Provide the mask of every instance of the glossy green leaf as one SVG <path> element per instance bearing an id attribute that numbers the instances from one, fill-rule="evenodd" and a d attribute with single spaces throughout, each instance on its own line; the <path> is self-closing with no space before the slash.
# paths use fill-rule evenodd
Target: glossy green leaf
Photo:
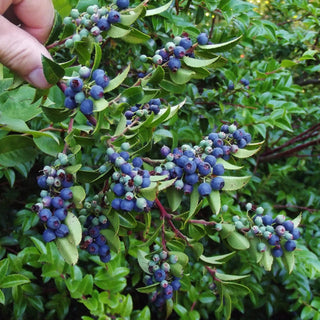
<path id="1" fill-rule="evenodd" d="M 223 176 L 223 177 L 225 184 L 222 190 L 226 191 L 230 191 L 237 190 L 242 188 L 250 181 L 251 177 L 251 176 L 236 177 L 228 176 Z"/>
<path id="2" fill-rule="evenodd" d="M 157 8 L 147 10 L 146 15 L 146 16 L 150 16 L 157 15 L 169 9 L 172 3 L 172 0 L 170 1 L 164 5 Z"/>
<path id="3" fill-rule="evenodd" d="M 289 274 L 292 273 L 293 269 L 294 269 L 295 261 L 294 251 L 289 252 L 286 250 L 284 250 L 284 253 L 282 257 L 282 260 Z"/>
<path id="4" fill-rule="evenodd" d="M 218 191 L 213 191 L 209 194 L 208 199 L 208 201 L 211 209 L 214 214 L 219 214 L 221 207 L 221 201 L 220 192 Z"/>
<path id="5" fill-rule="evenodd" d="M 75 265 L 77 262 L 79 257 L 78 250 L 76 245 L 72 243 L 66 237 L 64 238 L 59 238 L 55 240 L 56 242 L 57 247 L 62 257 L 66 262 L 67 263 L 71 265 Z"/>
<path id="6" fill-rule="evenodd" d="M 149 293 L 154 292 L 157 288 L 158 286 L 159 288 L 160 283 L 155 283 L 153 284 L 148 286 L 137 288 L 136 290 L 141 293 Z"/>
<path id="7" fill-rule="evenodd" d="M 107 241 L 108 244 L 111 250 L 117 253 L 120 253 L 121 243 L 119 238 L 113 230 L 109 229 L 102 229 L 104 230 L 100 230 L 100 233 L 104 235 L 106 237 Z"/>
<path id="8" fill-rule="evenodd" d="M 236 252 L 234 250 L 233 252 L 226 254 L 209 257 L 202 255 L 198 258 L 204 262 L 210 264 L 219 264 L 219 265 L 224 263 L 229 260 L 232 256 L 234 256 Z"/>
<path id="9" fill-rule="evenodd" d="M 249 149 L 240 149 L 235 153 L 231 154 L 235 157 L 238 158 L 248 158 L 252 156 L 258 152 L 261 148 L 261 147 L 251 150 Z"/>
<path id="10" fill-rule="evenodd" d="M 250 277 L 250 275 L 237 275 L 225 274 L 217 272 L 216 271 L 215 275 L 217 278 L 223 281 L 236 281 L 246 278 Z"/>
<path id="11" fill-rule="evenodd" d="M 132 28 L 129 33 L 122 37 L 122 41 L 123 40 L 128 43 L 133 44 L 140 44 L 144 43 L 150 39 L 150 36 L 136 29 Z"/>
<path id="12" fill-rule="evenodd" d="M 133 105 L 137 103 L 142 99 L 144 95 L 143 91 L 141 87 L 132 87 L 127 89 L 122 92 L 121 97 L 125 99 L 125 100 L 129 105 Z"/>
<path id="13" fill-rule="evenodd" d="M 213 53 L 218 52 L 222 52 L 230 49 L 233 47 L 241 40 L 242 36 L 239 37 L 223 43 L 204 45 L 199 45 L 198 47 L 202 50 L 207 50 Z"/>
<path id="14" fill-rule="evenodd" d="M 216 163 L 218 163 L 223 164 L 224 168 L 224 169 L 229 170 L 239 170 L 243 168 L 243 166 L 239 166 L 232 164 L 229 162 L 221 158 L 218 158 Z"/>
<path id="15" fill-rule="evenodd" d="M 75 205 L 76 208 L 81 209 L 82 207 L 82 203 L 85 199 L 86 197 L 86 193 L 82 186 L 73 186 L 69 188 L 72 190 L 73 196 L 73 201 Z"/>
<path id="16" fill-rule="evenodd" d="M 54 20 L 47 42 L 46 40 L 46 45 L 50 44 L 56 40 L 57 40 L 60 33 L 62 29 L 62 20 L 61 16 L 57 10 L 56 9 L 55 14 Z"/>
<path id="17" fill-rule="evenodd" d="M 64 76 L 65 72 L 64 70 L 59 64 L 48 58 L 43 55 L 42 56 L 42 62 L 44 74 L 46 79 L 48 83 L 53 84 L 55 84 Z"/>
<path id="18" fill-rule="evenodd" d="M 146 258 L 147 253 L 146 252 L 139 249 L 137 253 L 137 255 L 138 263 L 140 267 L 145 273 L 150 274 L 149 267 L 149 259 Z"/>
<path id="19" fill-rule="evenodd" d="M 122 84 L 127 77 L 130 70 L 130 63 L 125 69 L 114 78 L 110 80 L 109 84 L 104 90 L 104 92 L 109 92 L 113 90 Z"/>
<path id="20" fill-rule="evenodd" d="M 190 81 L 190 80 L 193 76 L 195 73 L 192 71 L 187 69 L 181 68 L 174 72 L 170 72 L 170 78 L 174 83 L 179 85 L 184 84 Z"/>
<path id="21" fill-rule="evenodd" d="M 184 56 L 183 59 L 184 63 L 188 66 L 190 67 L 197 68 L 209 67 L 219 59 L 220 59 L 220 57 L 216 57 L 211 59 L 199 59 L 191 58 L 187 56 Z"/>
<path id="22" fill-rule="evenodd" d="M 243 235 L 239 233 L 236 231 L 234 231 L 229 234 L 227 238 L 226 238 L 228 243 L 233 249 L 238 250 L 245 250 L 249 248 L 250 247 L 250 243 L 248 239 Z"/>
<path id="23" fill-rule="evenodd" d="M 29 279 L 25 276 L 21 274 L 8 274 L 0 283 L 0 288 L 5 289 L 3 288 L 8 288 L 25 284 L 30 282 L 30 279 Z"/>
<path id="24" fill-rule="evenodd" d="M 168 187 L 166 194 L 167 198 L 170 208 L 173 212 L 177 210 L 179 207 L 181 203 L 183 195 L 183 191 L 179 190 L 178 190 L 174 187 L 170 187 L 169 189 Z"/>
<path id="25" fill-rule="evenodd" d="M 128 27 L 117 24 L 118 25 L 112 24 L 110 29 L 108 31 L 108 36 L 112 38 L 122 38 L 128 34 L 130 33 L 131 29 Z"/>
<path id="26" fill-rule="evenodd" d="M 67 238 L 69 242 L 77 246 L 78 245 L 80 244 L 82 237 L 82 227 L 78 219 L 73 213 L 69 211 L 67 216 L 64 221 L 64 223 L 68 226 L 69 230 L 69 235 L 65 238 Z"/>

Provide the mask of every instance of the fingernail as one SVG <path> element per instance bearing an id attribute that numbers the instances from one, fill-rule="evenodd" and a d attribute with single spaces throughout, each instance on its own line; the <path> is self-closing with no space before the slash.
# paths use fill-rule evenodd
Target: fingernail
<path id="1" fill-rule="evenodd" d="M 27 77 L 26 80 L 33 85 L 38 88 L 43 89 L 50 87 L 50 84 L 47 82 L 43 72 L 42 68 L 36 68 L 38 69 L 34 69 Z"/>

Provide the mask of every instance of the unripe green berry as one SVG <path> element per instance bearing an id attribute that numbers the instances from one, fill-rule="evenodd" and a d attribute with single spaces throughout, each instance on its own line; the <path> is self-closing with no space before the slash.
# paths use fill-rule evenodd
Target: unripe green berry
<path id="1" fill-rule="evenodd" d="M 63 20 L 63 24 L 68 25 L 72 24 L 72 18 L 70 17 L 65 17 Z"/>
<path id="2" fill-rule="evenodd" d="M 175 47 L 175 43 L 173 42 L 168 42 L 167 44 L 166 42 L 165 49 L 169 52 L 173 51 Z"/>
<path id="3" fill-rule="evenodd" d="M 69 48 L 73 48 L 74 44 L 74 41 L 71 39 L 67 39 L 65 42 L 65 47 L 71 49 Z"/>
<path id="4" fill-rule="evenodd" d="M 217 223 L 215 226 L 215 228 L 217 231 L 221 231 L 222 229 L 222 224 L 221 223 Z"/>
<path id="5" fill-rule="evenodd" d="M 159 54 L 155 54 L 157 55 L 154 55 L 152 59 L 153 63 L 157 64 L 158 65 L 162 64 L 163 60 L 161 56 Z"/>
<path id="6" fill-rule="evenodd" d="M 94 225 L 95 226 L 99 225 L 99 218 L 98 217 L 94 217 L 91 222 L 93 226 Z"/>
<path id="7" fill-rule="evenodd" d="M 265 209 L 261 207 L 257 207 L 256 209 L 256 213 L 259 214 L 263 214 L 264 210 Z"/>
<path id="8" fill-rule="evenodd" d="M 252 209 L 252 204 L 251 203 L 247 203 L 246 206 L 246 210 L 249 211 Z"/>
<path id="9" fill-rule="evenodd" d="M 148 59 L 146 55 L 140 55 L 140 61 L 144 63 L 148 61 Z"/>
<path id="10" fill-rule="evenodd" d="M 239 220 L 237 221 L 235 221 L 235 226 L 237 229 L 241 229 L 245 227 L 244 226 L 243 223 Z"/>
<path id="11" fill-rule="evenodd" d="M 76 42 L 81 40 L 81 36 L 78 34 L 74 34 L 72 38 L 73 41 Z"/>
<path id="12" fill-rule="evenodd" d="M 79 17 L 79 13 L 78 9 L 74 8 L 71 10 L 70 16 L 75 19 L 77 19 Z"/>
<path id="13" fill-rule="evenodd" d="M 121 144 L 121 149 L 124 151 L 128 151 L 130 148 L 130 143 L 126 142 L 125 142 Z"/>
<path id="14" fill-rule="evenodd" d="M 224 213 L 225 212 L 228 210 L 228 205 L 223 205 L 221 209 Z"/>
<path id="15" fill-rule="evenodd" d="M 267 248 L 265 244 L 261 242 L 259 244 L 258 242 L 257 248 L 258 252 L 265 252 Z"/>

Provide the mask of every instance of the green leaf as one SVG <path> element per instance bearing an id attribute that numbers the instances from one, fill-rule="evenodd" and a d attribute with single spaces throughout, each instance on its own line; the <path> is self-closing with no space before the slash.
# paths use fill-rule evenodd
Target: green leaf
<path id="1" fill-rule="evenodd" d="M 213 213 L 218 214 L 219 214 L 221 207 L 221 203 L 220 192 L 218 191 L 212 191 L 209 195 L 208 197 L 208 201 L 211 209 Z"/>
<path id="2" fill-rule="evenodd" d="M 143 251 L 139 249 L 137 253 L 137 255 L 138 263 L 140 267 L 145 273 L 150 274 L 151 274 L 149 270 L 149 262 L 150 260 L 146 258 L 147 252 Z"/>
<path id="3" fill-rule="evenodd" d="M 68 226 L 69 230 L 69 233 L 67 237 L 66 237 L 70 243 L 76 245 L 76 246 L 80 244 L 82 237 L 82 227 L 79 220 L 78 219 L 72 212 L 68 212 L 67 216 L 64 221 L 64 223 Z"/>
<path id="4" fill-rule="evenodd" d="M 44 153 L 52 156 L 56 158 L 57 154 L 63 151 L 63 145 L 58 143 L 58 142 L 50 137 L 45 136 L 41 136 L 39 137 L 34 137 L 33 140 L 36 146 Z"/>
<path id="5" fill-rule="evenodd" d="M 7 275 L 0 283 L 0 287 L 3 288 L 8 288 L 17 286 L 25 284 L 30 282 L 30 281 L 26 276 L 19 274 L 9 274 L 11 275 Z"/>
<path id="6" fill-rule="evenodd" d="M 0 284 L 2 280 L 3 280 L 7 273 L 9 264 L 9 260 L 8 259 L 4 259 L 0 261 Z"/>
<path id="7" fill-rule="evenodd" d="M 48 58 L 43 55 L 42 56 L 42 62 L 44 74 L 46 79 L 48 83 L 53 84 L 55 84 L 64 76 L 65 72 L 64 70 L 59 64 Z"/>
<path id="8" fill-rule="evenodd" d="M 198 188 L 193 188 L 192 192 L 190 196 L 190 200 L 189 211 L 188 216 L 185 222 L 186 223 L 189 219 L 193 218 L 192 217 L 196 212 L 197 207 L 199 202 L 200 194 L 199 196 Z"/>
<path id="9" fill-rule="evenodd" d="M 51 121 L 55 123 L 64 121 L 66 119 L 72 114 L 72 111 L 68 109 L 55 108 L 43 106 L 41 106 L 43 112 L 49 119 Z"/>
<path id="10" fill-rule="evenodd" d="M 101 47 L 98 43 L 94 42 L 94 62 L 92 68 L 92 70 L 94 70 L 98 68 L 100 64 L 102 56 L 102 51 Z"/>
<path id="11" fill-rule="evenodd" d="M 294 251 L 289 252 L 286 250 L 284 250 L 284 253 L 282 257 L 282 260 L 285 266 L 288 271 L 289 274 L 292 273 L 293 269 L 295 264 Z"/>
<path id="12" fill-rule="evenodd" d="M 243 168 L 243 166 L 240 166 L 234 165 L 227 161 L 221 158 L 218 158 L 216 163 L 219 163 L 223 165 L 224 167 L 224 169 L 231 170 L 239 170 Z"/>
<path id="13" fill-rule="evenodd" d="M 130 33 L 131 29 L 125 26 L 117 24 L 117 25 L 112 24 L 110 29 L 108 31 L 108 36 L 112 38 L 122 38 L 128 34 Z"/>
<path id="14" fill-rule="evenodd" d="M 109 245 L 111 250 L 117 253 L 120 253 L 121 243 L 119 238 L 113 230 L 109 229 L 102 229 L 104 230 L 100 230 L 100 233 L 104 235 L 106 237 L 108 245 Z"/>
<path id="15" fill-rule="evenodd" d="M 122 92 L 121 97 L 125 98 L 125 100 L 129 105 L 133 105 L 141 101 L 144 95 L 143 89 L 140 87 L 132 87 L 127 89 Z"/>
<path id="16" fill-rule="evenodd" d="M 120 121 L 119 121 L 116 129 L 114 133 L 114 136 L 118 136 L 122 134 L 126 127 L 127 120 L 125 116 L 123 115 L 125 114 L 121 114 L 120 119 Z"/>
<path id="17" fill-rule="evenodd" d="M 248 158 L 257 153 L 261 148 L 261 145 L 260 147 L 252 150 L 244 149 L 238 149 L 238 151 L 236 153 L 232 154 L 234 157 L 239 158 Z"/>
<path id="18" fill-rule="evenodd" d="M 152 200 L 151 201 L 155 200 L 155 199 L 157 195 L 157 183 L 151 182 L 150 186 L 146 188 L 141 188 L 139 194 L 140 194 L 148 200 Z"/>
<path id="19" fill-rule="evenodd" d="M 222 239 L 224 239 L 228 237 L 233 231 L 234 233 L 235 228 L 235 225 L 233 224 L 223 223 L 222 226 L 222 230 L 220 231 L 220 235 Z"/>
<path id="20" fill-rule="evenodd" d="M 144 15 L 146 11 L 145 4 L 146 3 L 142 3 L 136 7 L 132 10 L 128 11 L 125 12 L 129 14 L 121 14 L 121 25 L 129 26 L 133 24 L 139 17 L 140 16 Z"/>
<path id="21" fill-rule="evenodd" d="M 178 190 L 174 187 L 170 187 L 169 189 L 168 187 L 166 194 L 169 205 L 170 208 L 173 212 L 177 210 L 181 203 L 183 195 L 183 191 L 179 190 Z"/>
<path id="22" fill-rule="evenodd" d="M 184 91 L 185 87 L 185 85 L 179 85 L 165 79 L 161 81 L 159 85 L 160 85 L 161 88 L 169 92 L 176 93 L 176 94 L 181 93 Z"/>
<path id="23" fill-rule="evenodd" d="M 86 196 L 86 193 L 82 186 L 72 186 L 70 188 L 73 194 L 73 201 L 77 209 L 81 209 L 82 207 L 82 201 L 85 200 Z"/>
<path id="24" fill-rule="evenodd" d="M 148 84 L 146 83 L 157 84 L 164 79 L 165 72 L 164 69 L 160 66 L 156 66 L 158 67 L 152 72 L 150 77 L 148 77 L 141 82 L 143 87 L 144 86 Z"/>
<path id="25" fill-rule="evenodd" d="M 271 271 L 272 266 L 274 258 L 273 257 L 271 253 L 271 251 L 269 247 L 267 247 L 267 250 L 263 252 L 262 253 L 262 257 L 259 264 L 264 267 L 265 270 L 267 271 Z"/>
<path id="26" fill-rule="evenodd" d="M 220 59 L 220 57 L 216 57 L 211 59 L 199 59 L 191 58 L 187 56 L 184 56 L 183 59 L 184 62 L 187 66 L 195 68 L 199 68 L 208 67 L 214 63 L 218 60 Z"/>
<path id="27" fill-rule="evenodd" d="M 296 228 L 300 225 L 302 217 L 302 214 L 299 214 L 297 217 L 292 220 L 293 223 L 295 228 Z"/>
<path id="28" fill-rule="evenodd" d="M 122 37 L 122 41 L 123 40 L 128 43 L 133 44 L 140 44 L 144 43 L 150 39 L 150 36 L 136 29 L 132 28 L 129 33 Z"/>
<path id="29" fill-rule="evenodd" d="M 119 215 L 119 223 L 121 227 L 132 229 L 136 227 L 137 223 L 136 219 L 128 212 L 124 213 L 124 215 L 120 214 Z"/>
<path id="30" fill-rule="evenodd" d="M 15 171 L 11 169 L 8 168 L 3 171 L 6 178 L 9 183 L 10 187 L 12 188 L 14 186 L 15 180 Z"/>
<path id="31" fill-rule="evenodd" d="M 5 296 L 2 290 L 0 290 L 0 303 L 4 305 L 5 303 Z"/>
<path id="32" fill-rule="evenodd" d="M 238 250 L 245 250 L 249 248 L 250 247 L 250 243 L 248 239 L 243 235 L 237 232 L 237 231 L 233 231 L 235 232 L 230 233 L 226 239 L 228 243 L 233 249 Z"/>
<path id="33" fill-rule="evenodd" d="M 61 255 L 66 262 L 71 265 L 75 265 L 77 262 L 79 257 L 78 250 L 76 245 L 71 243 L 67 238 L 67 237 L 63 238 L 60 238 L 56 239 L 56 244 L 59 251 Z"/>
<path id="34" fill-rule="evenodd" d="M 94 44 L 93 40 L 91 38 L 87 37 L 88 38 L 84 38 L 80 41 L 76 41 L 74 44 L 74 49 L 77 54 L 79 63 L 86 66 L 90 64 L 91 57 L 92 51 L 93 53 Z"/>
<path id="35" fill-rule="evenodd" d="M 228 50 L 235 46 L 240 40 L 242 37 L 243 36 L 239 36 L 239 37 L 223 43 L 206 45 L 199 45 L 198 48 L 200 48 L 202 50 L 207 50 L 211 52 L 211 53 L 227 51 Z"/>
<path id="36" fill-rule="evenodd" d="M 155 283 L 153 284 L 148 286 L 137 288 L 136 290 L 141 293 L 150 293 L 156 291 L 156 288 L 159 287 L 160 284 L 159 283 Z"/>
<path id="37" fill-rule="evenodd" d="M 92 101 L 94 102 L 94 111 L 96 112 L 100 112 L 104 110 L 109 106 L 109 102 L 105 99 L 103 98 L 101 99 Z"/>
<path id="38" fill-rule="evenodd" d="M 35 147 L 34 143 L 32 139 L 28 137 L 19 135 L 9 135 L 11 136 L 6 136 L 0 139 L 0 165 L 6 167 L 13 167 L 17 165 L 31 161 L 35 159 L 37 155 L 37 151 Z"/>
<path id="39" fill-rule="evenodd" d="M 158 235 L 162 228 L 163 224 L 163 219 L 157 229 L 153 232 L 151 236 L 149 236 L 147 241 L 142 243 L 143 244 L 141 244 L 136 247 L 147 247 L 153 244 L 155 240 L 158 236 Z"/>
<path id="40" fill-rule="evenodd" d="M 210 264 L 219 264 L 219 265 L 224 263 L 230 259 L 236 253 L 234 250 L 233 252 L 226 254 L 215 256 L 209 257 L 205 257 L 207 256 L 202 255 L 198 258 L 204 262 Z"/>
<path id="41" fill-rule="evenodd" d="M 190 81 L 190 80 L 195 73 L 193 71 L 182 68 L 181 68 L 176 71 L 177 72 L 171 72 L 170 70 L 170 78 L 174 83 L 179 85 L 184 84 Z"/>
<path id="42" fill-rule="evenodd" d="M 104 92 L 109 92 L 118 87 L 127 77 L 130 70 L 130 63 L 123 71 L 123 72 L 119 74 L 114 78 L 110 80 L 109 84 L 104 90 Z"/>
<path id="43" fill-rule="evenodd" d="M 225 184 L 222 190 L 227 191 L 237 190 L 242 188 L 250 181 L 251 177 L 251 176 L 236 177 L 228 176 L 223 176 L 223 177 Z"/>
<path id="44" fill-rule="evenodd" d="M 61 33 L 62 27 L 62 20 L 61 16 L 57 10 L 55 10 L 55 15 L 53 25 L 51 29 L 51 31 L 47 41 L 46 40 L 46 45 L 50 44 L 56 40 L 57 40 L 60 33 Z"/>
<path id="45" fill-rule="evenodd" d="M 170 1 L 164 5 L 157 8 L 147 10 L 145 16 L 149 16 L 158 15 L 163 12 L 167 11 L 170 7 L 172 3 L 172 0 Z"/>
<path id="46" fill-rule="evenodd" d="M 215 275 L 217 278 L 223 281 L 237 281 L 241 279 L 243 279 L 251 276 L 249 275 L 235 275 L 225 274 L 217 272 L 216 271 Z"/>

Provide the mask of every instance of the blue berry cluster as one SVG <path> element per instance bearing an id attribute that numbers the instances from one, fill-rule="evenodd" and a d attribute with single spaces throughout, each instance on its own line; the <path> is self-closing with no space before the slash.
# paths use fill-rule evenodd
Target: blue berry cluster
<path id="1" fill-rule="evenodd" d="M 143 161 L 140 157 L 136 157 L 131 160 L 130 155 L 126 150 L 131 146 L 127 143 L 122 143 L 122 150 L 118 153 L 111 147 L 107 149 L 107 155 L 108 161 L 114 165 L 114 171 L 112 175 L 112 183 L 110 187 L 115 197 L 111 203 L 112 208 L 116 210 L 127 211 L 146 212 L 150 211 L 151 207 L 153 206 L 153 202 L 148 200 L 143 197 L 139 196 L 139 191 L 143 188 L 149 187 L 151 183 L 149 170 L 142 169 Z"/>
<path id="2" fill-rule="evenodd" d="M 110 247 L 108 246 L 106 237 L 102 233 L 101 235 L 101 230 L 108 228 L 109 222 L 106 216 L 102 215 L 96 215 L 96 212 L 99 211 L 98 206 L 95 199 L 90 204 L 90 209 L 88 201 L 85 205 L 86 209 L 85 210 L 90 212 L 91 210 L 92 213 L 86 217 L 84 224 L 83 235 L 83 243 L 81 244 L 81 248 L 86 250 L 92 255 L 99 255 L 101 261 L 105 263 L 109 262 L 111 258 Z"/>
<path id="3" fill-rule="evenodd" d="M 172 298 L 174 292 L 180 289 L 181 285 L 180 281 L 180 277 L 176 277 L 172 274 L 171 270 L 172 266 L 178 262 L 178 258 L 175 254 L 171 255 L 166 251 L 161 251 L 161 252 L 153 254 L 148 264 L 149 274 L 144 276 L 144 283 L 148 286 L 154 284 L 160 284 L 156 288 L 154 292 L 150 293 L 150 297 L 151 301 L 156 307 L 160 307 L 164 305 L 167 300 Z"/>
<path id="4" fill-rule="evenodd" d="M 166 65 L 172 72 L 176 72 L 177 70 L 181 68 L 181 59 L 185 56 L 194 57 L 194 49 L 197 44 L 204 45 L 208 43 L 209 39 L 207 33 L 200 33 L 197 38 L 197 43 L 194 43 L 186 33 L 181 36 L 176 36 L 173 40 L 166 43 L 164 47 L 156 51 L 152 59 L 153 63 L 157 65 Z M 147 62 L 149 58 L 145 55 L 141 55 L 140 58 L 141 62 Z"/>
<path id="5" fill-rule="evenodd" d="M 42 189 L 40 193 L 41 200 L 32 207 L 32 208 L 38 215 L 41 222 L 45 225 L 45 229 L 43 233 L 43 241 L 48 242 L 52 241 L 58 238 L 62 238 L 68 235 L 69 231 L 68 227 L 63 222 L 68 213 L 68 209 L 73 208 L 73 201 L 72 203 L 73 194 L 70 188 L 73 184 L 73 176 L 66 173 L 63 167 L 68 163 L 68 156 L 60 152 L 55 166 L 44 166 L 42 175 L 37 178 L 37 184 Z"/>
<path id="6" fill-rule="evenodd" d="M 141 105 L 142 104 L 137 104 L 129 109 L 124 114 L 127 120 L 127 125 L 131 125 L 134 120 L 150 114 L 153 113 L 156 115 L 159 113 L 161 108 L 162 108 L 160 98 L 155 98 L 157 99 L 151 99 L 148 103 Z"/>
<path id="7" fill-rule="evenodd" d="M 129 7 L 129 0 L 117 0 L 116 3 L 119 11 L 112 9 L 110 9 L 104 6 L 100 7 L 97 5 L 92 5 L 88 6 L 86 12 L 80 13 L 78 9 L 72 9 L 70 15 L 70 16 L 64 18 L 63 22 L 66 26 L 69 25 L 75 25 L 77 31 L 72 37 L 68 38 L 65 42 L 65 46 L 68 48 L 74 48 L 74 43 L 90 36 L 97 42 L 99 43 L 103 41 L 105 36 L 104 32 L 108 31 L 111 28 L 112 24 L 119 23 L 121 22 L 121 16 L 120 11 Z"/>
<path id="8" fill-rule="evenodd" d="M 104 90 L 109 84 L 109 78 L 105 72 L 105 71 L 101 69 L 97 69 L 92 72 L 92 70 L 86 66 L 82 66 L 79 70 L 79 77 L 72 77 L 68 82 L 68 87 L 64 90 L 65 98 L 64 104 L 66 108 L 70 109 L 74 109 L 80 105 L 80 110 L 85 116 L 93 114 L 94 100 L 98 100 L 104 97 Z"/>
<path id="9" fill-rule="evenodd" d="M 240 83 L 246 88 L 244 89 L 248 89 L 249 87 L 250 82 L 249 80 L 245 78 L 241 78 L 240 81 Z M 232 80 L 229 80 L 228 85 L 228 90 L 234 90 L 235 88 L 235 86 Z"/>
<path id="10" fill-rule="evenodd" d="M 252 218 L 253 223 L 250 223 L 250 228 L 248 229 L 247 236 L 251 238 L 255 237 L 266 240 L 268 244 L 272 247 L 271 252 L 274 257 L 281 257 L 285 250 L 290 252 L 296 249 L 296 241 L 300 236 L 299 228 L 295 228 L 294 224 L 292 220 L 288 219 L 283 215 L 277 215 L 274 219 L 269 215 L 263 215 L 263 211 L 264 211 L 262 207 L 258 207 L 256 210 L 256 215 Z M 248 223 L 242 219 L 237 216 L 233 216 L 233 220 L 237 229 L 242 229 L 247 227 Z M 257 249 L 260 252 L 264 252 L 267 248 L 266 242 L 260 242 Z M 247 210 L 251 210 L 252 206 L 249 202 L 247 205 Z"/>
<path id="11" fill-rule="evenodd" d="M 217 158 L 229 159 L 231 154 L 237 152 L 239 148 L 245 147 L 251 140 L 251 135 L 242 129 L 237 129 L 236 125 L 223 125 L 219 132 L 212 132 L 199 143 L 201 144 L 194 146 L 184 145 L 171 151 L 170 147 L 164 146 L 161 149 L 162 156 L 166 157 L 166 161 L 162 165 L 155 168 L 155 173 L 163 175 L 168 175 L 170 179 L 176 178 L 174 185 L 176 189 L 185 191 L 183 193 L 192 193 L 194 186 L 198 184 L 198 192 L 203 197 L 207 196 L 214 190 L 221 190 L 225 183 L 223 178 L 224 170 L 223 164 L 217 162 Z"/>

